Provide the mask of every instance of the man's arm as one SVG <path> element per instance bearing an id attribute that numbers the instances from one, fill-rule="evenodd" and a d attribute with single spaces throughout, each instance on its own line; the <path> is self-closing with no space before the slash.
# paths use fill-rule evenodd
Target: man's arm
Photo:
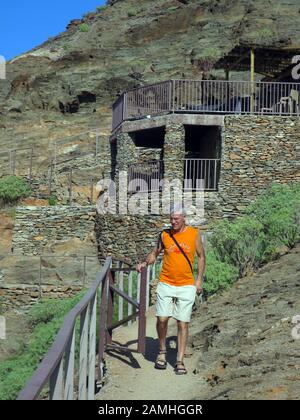
<path id="1" fill-rule="evenodd" d="M 152 264 L 154 263 L 158 255 L 159 255 L 163 248 L 162 243 L 160 238 L 159 238 L 156 246 L 147 256 L 144 262 L 138 263 L 136 268 L 138 272 L 142 272 L 141 271 L 142 268 Z"/>
<path id="2" fill-rule="evenodd" d="M 197 293 L 201 293 L 203 289 L 202 286 L 202 281 L 205 268 L 206 259 L 205 258 L 205 253 L 204 248 L 202 242 L 200 231 L 199 232 L 196 241 L 196 251 L 198 258 L 198 274 L 195 283 L 197 289 Z"/>

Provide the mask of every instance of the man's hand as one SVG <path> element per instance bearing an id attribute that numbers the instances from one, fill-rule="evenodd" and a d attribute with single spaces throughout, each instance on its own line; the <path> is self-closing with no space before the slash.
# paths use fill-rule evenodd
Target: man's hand
<path id="1" fill-rule="evenodd" d="M 147 266 L 147 262 L 141 262 L 143 263 L 138 263 L 136 266 L 136 270 L 140 273 L 142 269 L 143 268 Z"/>
<path id="2" fill-rule="evenodd" d="M 195 285 L 197 290 L 196 292 L 198 296 L 199 295 L 203 292 L 202 283 L 202 279 L 197 278 L 195 281 Z"/>

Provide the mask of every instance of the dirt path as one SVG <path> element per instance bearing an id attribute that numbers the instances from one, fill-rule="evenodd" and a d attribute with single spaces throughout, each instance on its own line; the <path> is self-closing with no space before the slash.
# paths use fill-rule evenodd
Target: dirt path
<path id="1" fill-rule="evenodd" d="M 240 280 L 227 291 L 214 296 L 198 308 L 192 319 L 190 327 L 190 343 L 195 354 L 185 360 L 188 371 L 187 375 L 179 376 L 174 374 L 173 367 L 177 357 L 174 344 L 176 329 L 175 321 L 171 320 L 168 335 L 168 370 L 160 371 L 153 368 L 158 349 L 158 341 L 156 336 L 154 308 L 150 309 L 147 318 L 147 328 L 146 355 L 111 352 L 106 357 L 109 374 L 109 380 L 97 396 L 98 400 L 143 400 L 238 399 L 299 399 L 300 373 L 300 340 L 292 337 L 293 317 L 300 314 L 300 244 L 298 244 L 289 253 L 263 267 L 254 275 Z M 124 345 L 128 344 L 136 346 L 136 323 L 128 327 L 123 327 L 116 331 L 113 338 L 118 343 Z"/>
<path id="2" fill-rule="evenodd" d="M 107 383 L 96 397 L 100 400 L 190 400 L 194 395 L 194 390 L 199 382 L 199 377 L 193 373 L 196 365 L 197 359 L 196 355 L 186 358 L 185 363 L 188 371 L 188 375 L 175 375 L 173 368 L 176 358 L 176 353 L 175 344 L 176 324 L 174 320 L 170 320 L 167 345 L 168 349 L 167 359 L 168 363 L 167 369 L 162 371 L 154 369 L 154 362 L 157 355 L 158 347 L 158 343 L 155 324 L 156 322 L 153 306 L 147 313 L 146 350 L 145 357 L 136 353 L 122 353 L 115 351 L 109 351 L 106 357 L 107 366 L 109 371 L 109 378 Z M 129 327 L 122 327 L 114 333 L 113 340 L 120 344 L 130 344 L 130 347 L 136 348 L 136 339 L 137 335 L 136 322 Z"/>

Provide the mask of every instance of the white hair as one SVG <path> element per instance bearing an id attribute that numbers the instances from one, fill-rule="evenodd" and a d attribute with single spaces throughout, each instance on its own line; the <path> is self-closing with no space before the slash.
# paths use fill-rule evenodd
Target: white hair
<path id="1" fill-rule="evenodd" d="M 187 214 L 186 210 L 185 209 L 181 204 L 177 203 L 176 205 L 176 203 L 171 207 L 170 214 L 170 215 L 175 214 L 180 214 L 185 217 Z"/>

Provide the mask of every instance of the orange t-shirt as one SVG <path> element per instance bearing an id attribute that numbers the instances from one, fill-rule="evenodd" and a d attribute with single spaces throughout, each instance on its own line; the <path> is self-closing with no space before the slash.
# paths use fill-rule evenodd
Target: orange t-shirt
<path id="1" fill-rule="evenodd" d="M 176 286 L 195 285 L 195 281 L 188 262 L 173 240 L 167 232 L 163 231 L 162 234 L 162 240 L 164 247 L 163 263 L 159 281 Z M 196 241 L 199 231 L 199 230 L 188 225 L 183 232 L 174 233 L 173 235 L 189 259 L 193 267 L 194 258 L 196 250 Z"/>

